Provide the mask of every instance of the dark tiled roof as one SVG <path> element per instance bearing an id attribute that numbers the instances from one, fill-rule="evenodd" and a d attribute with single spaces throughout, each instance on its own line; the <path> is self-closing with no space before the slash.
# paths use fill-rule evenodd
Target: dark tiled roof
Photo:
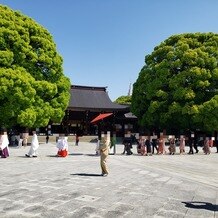
<path id="1" fill-rule="evenodd" d="M 128 106 L 124 105 L 120 105 L 112 102 L 109 97 L 105 87 L 96 87 L 80 86 L 72 85 L 71 88 L 71 96 L 69 104 L 68 109 L 73 110 L 80 110 L 101 111 L 113 111 L 128 110 L 129 108 Z"/>

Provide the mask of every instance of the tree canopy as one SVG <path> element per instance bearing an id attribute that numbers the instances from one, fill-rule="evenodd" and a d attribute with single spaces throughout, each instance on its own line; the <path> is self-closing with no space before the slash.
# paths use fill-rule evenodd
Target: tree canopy
<path id="1" fill-rule="evenodd" d="M 155 47 L 153 52 L 145 57 L 145 65 L 139 74 L 138 78 L 133 87 L 132 104 L 132 111 L 139 119 L 141 124 L 151 128 L 155 127 L 159 128 L 190 129 L 198 129 L 206 131 L 218 130 L 218 34 L 212 33 L 188 33 L 186 34 L 173 35 L 160 44 L 159 46 Z"/>
<path id="2" fill-rule="evenodd" d="M 115 102 L 119 104 L 125 104 L 130 105 L 131 103 L 131 96 L 127 95 L 128 96 L 121 96 L 116 99 Z"/>
<path id="3" fill-rule="evenodd" d="M 68 105 L 70 94 L 69 95 L 70 83 L 68 78 L 64 76 L 62 66 L 63 60 L 56 50 L 56 46 L 51 35 L 47 30 L 30 18 L 17 11 L 12 10 L 6 6 L 0 5 L 0 103 L 0 126 L 11 127 L 18 125 L 24 127 L 38 127 L 45 126 L 50 122 L 60 122 L 64 115 L 65 110 Z"/>

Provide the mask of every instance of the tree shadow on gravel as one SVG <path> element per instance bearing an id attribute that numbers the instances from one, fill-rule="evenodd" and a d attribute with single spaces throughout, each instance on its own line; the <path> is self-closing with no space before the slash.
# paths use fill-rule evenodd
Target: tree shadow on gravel
<path id="1" fill-rule="evenodd" d="M 206 202 L 193 201 L 191 202 L 181 202 L 185 204 L 185 207 L 196 209 L 202 209 L 206 210 L 213 211 L 217 212 L 218 210 L 218 205 Z"/>

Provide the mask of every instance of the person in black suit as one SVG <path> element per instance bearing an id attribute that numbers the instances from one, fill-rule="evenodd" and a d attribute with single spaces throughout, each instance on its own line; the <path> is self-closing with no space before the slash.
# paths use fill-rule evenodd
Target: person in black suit
<path id="1" fill-rule="evenodd" d="M 157 153 L 158 153 L 157 140 L 158 139 L 153 138 L 152 141 L 152 154 L 154 154 L 154 150 L 155 148 Z"/>

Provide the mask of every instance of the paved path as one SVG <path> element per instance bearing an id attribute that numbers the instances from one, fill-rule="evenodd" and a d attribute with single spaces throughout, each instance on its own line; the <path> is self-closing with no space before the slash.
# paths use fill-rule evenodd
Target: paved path
<path id="1" fill-rule="evenodd" d="M 218 172 L 217 168 L 218 164 L 218 155 L 213 148 L 212 155 L 203 155 L 202 151 L 196 155 L 161 155 L 146 156 L 130 155 L 132 156 L 120 155 L 123 148 L 122 144 L 117 146 L 117 155 L 110 155 L 108 161 L 110 172 L 108 177 L 100 177 L 99 156 L 94 156 L 95 144 L 89 143 L 82 143 L 78 146 L 70 145 L 70 155 L 65 158 L 59 158 L 55 157 L 56 151 L 55 144 L 40 144 L 38 158 L 27 158 L 23 156 L 30 148 L 10 148 L 11 156 L 6 159 L 0 159 L 1 174 L 0 179 L 0 218 L 28 218 L 35 217 L 39 218 L 44 217 L 58 218 L 65 217 L 81 218 L 86 217 L 95 218 L 106 217 L 110 218 L 119 217 L 133 218 L 142 217 L 153 217 L 157 218 L 164 217 L 174 217 L 213 218 L 218 217 Z M 137 151 L 134 146 L 133 151 Z"/>

